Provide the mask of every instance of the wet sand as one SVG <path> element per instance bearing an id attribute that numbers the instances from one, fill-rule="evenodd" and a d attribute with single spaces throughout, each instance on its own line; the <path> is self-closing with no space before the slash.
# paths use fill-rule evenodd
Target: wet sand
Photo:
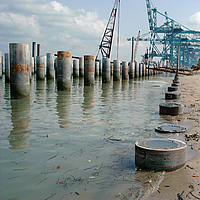
<path id="1" fill-rule="evenodd" d="M 154 192 L 147 197 L 141 198 L 144 200 L 167 200 L 196 199 L 200 199 L 200 141 L 191 140 L 187 142 L 188 148 L 188 159 L 184 167 L 178 170 L 171 172 L 166 172 L 162 181 L 158 187 L 154 188 Z M 180 134 L 179 139 L 185 141 L 185 134 L 189 135 L 191 134 L 200 133 L 200 72 L 196 72 L 193 76 L 187 76 L 179 77 L 180 84 L 179 91 L 181 95 L 180 101 L 184 104 L 186 112 L 184 120 L 191 121 L 192 127 L 188 129 L 187 133 Z"/>

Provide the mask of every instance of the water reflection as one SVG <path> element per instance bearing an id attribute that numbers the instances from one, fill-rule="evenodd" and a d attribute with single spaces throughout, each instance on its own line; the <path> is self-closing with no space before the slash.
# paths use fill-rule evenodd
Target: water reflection
<path id="1" fill-rule="evenodd" d="M 135 80 L 134 79 L 130 79 L 129 82 L 129 99 L 131 100 L 135 99 Z"/>
<path id="2" fill-rule="evenodd" d="M 68 130 L 70 129 L 68 124 L 72 122 L 68 119 L 69 117 L 69 113 L 71 105 L 71 90 L 64 90 L 62 91 L 57 91 L 57 107 L 56 105 L 57 114 L 59 118 L 58 122 L 60 127 L 61 128 L 65 128 L 63 129 Z"/>
<path id="3" fill-rule="evenodd" d="M 50 96 L 48 94 L 52 94 L 50 93 L 54 92 L 55 87 L 55 83 L 54 80 L 50 79 L 52 80 L 47 80 L 47 85 L 46 83 L 47 86 L 47 96 Z"/>
<path id="4" fill-rule="evenodd" d="M 79 86 L 83 86 L 84 84 L 84 77 L 79 77 Z"/>
<path id="5" fill-rule="evenodd" d="M 36 83 L 36 94 L 39 99 L 40 99 L 40 97 L 45 97 L 45 91 L 46 87 L 45 80 L 38 80 Z M 43 99 L 45 98 L 41 98 Z"/>
<path id="6" fill-rule="evenodd" d="M 10 96 L 10 83 L 5 83 L 5 93 L 4 94 L 5 99 L 8 99 Z M 3 94 L 1 94 L 2 95 L 3 97 Z"/>
<path id="7" fill-rule="evenodd" d="M 123 97 L 127 97 L 128 93 L 128 86 L 129 82 L 128 79 L 123 79 L 122 82 L 122 90 L 123 94 L 122 92 L 123 96 Z"/>
<path id="8" fill-rule="evenodd" d="M 72 87 L 73 85 L 72 90 L 72 95 L 77 95 L 79 88 L 79 78 L 73 78 L 73 80 Z"/>
<path id="9" fill-rule="evenodd" d="M 49 79 L 48 81 L 47 79 L 46 86 L 46 105 L 49 109 L 50 110 L 55 110 L 56 100 L 55 87 L 55 83 L 54 79 Z"/>
<path id="10" fill-rule="evenodd" d="M 119 100 L 120 96 L 121 82 L 122 81 L 114 81 L 113 84 L 113 100 L 117 102 Z"/>
<path id="11" fill-rule="evenodd" d="M 84 86 L 84 92 L 83 94 L 84 100 L 82 104 L 83 112 L 84 115 L 90 115 L 91 117 L 92 113 L 90 110 L 92 110 L 94 107 L 94 86 L 90 85 L 92 86 Z"/>
<path id="12" fill-rule="evenodd" d="M 111 92 L 110 89 L 111 91 L 110 84 L 112 83 L 109 82 L 107 83 L 103 83 L 102 86 L 102 92 L 101 99 L 103 103 L 103 105 L 107 105 L 106 104 L 108 105 L 110 101 Z"/>
<path id="13" fill-rule="evenodd" d="M 10 143 L 11 146 L 10 149 L 22 149 L 26 146 L 30 144 L 29 140 L 30 136 L 30 134 L 29 136 L 30 131 L 28 131 L 29 127 L 30 117 L 30 98 L 26 98 L 24 99 L 11 99 L 11 109 L 12 107 L 11 117 L 13 129 L 8 137 L 8 139 Z"/>

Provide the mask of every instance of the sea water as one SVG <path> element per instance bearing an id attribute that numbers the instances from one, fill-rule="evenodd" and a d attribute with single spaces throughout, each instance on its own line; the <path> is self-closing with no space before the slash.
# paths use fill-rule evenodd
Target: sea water
<path id="1" fill-rule="evenodd" d="M 34 75 L 31 81 L 31 93 L 30 98 L 20 99 L 10 99 L 10 85 L 5 82 L 5 75 L 0 81 L 0 191 L 1 199 L 23 200 L 38 199 L 86 199 L 90 200 L 107 199 L 139 199 L 161 180 L 162 173 L 147 172 L 136 170 L 135 161 L 135 140 L 154 137 L 163 137 L 159 133 L 155 132 L 155 127 L 166 123 L 165 119 L 159 117 L 159 104 L 165 102 L 164 95 L 172 79 L 173 78 L 162 74 L 160 75 L 131 80 L 122 80 L 118 82 L 102 83 L 101 77 L 96 77 L 94 86 L 84 86 L 84 78 L 77 78 L 72 80 L 71 90 L 63 91 L 57 91 L 56 81 L 37 81 Z"/>

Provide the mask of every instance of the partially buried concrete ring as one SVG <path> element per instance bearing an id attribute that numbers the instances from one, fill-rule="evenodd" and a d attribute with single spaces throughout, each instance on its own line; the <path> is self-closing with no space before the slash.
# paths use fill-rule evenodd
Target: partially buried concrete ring
<path id="1" fill-rule="evenodd" d="M 177 125 L 173 125 L 169 124 L 170 125 L 165 125 L 159 126 L 155 128 L 156 131 L 162 133 L 182 133 L 188 130 L 186 127 L 181 126 Z"/>
<path id="2" fill-rule="evenodd" d="M 184 106 L 183 105 L 179 103 L 174 102 L 172 103 L 161 103 L 159 106 L 159 114 L 162 115 L 167 115 L 176 116 L 182 114 L 183 114 L 184 108 Z"/>
<path id="3" fill-rule="evenodd" d="M 151 138 L 153 139 L 146 139 L 140 140 L 135 143 L 135 160 L 136 166 L 140 169 L 152 170 L 159 171 L 172 171 L 180 168 L 183 167 L 186 161 L 187 157 L 187 147 L 186 143 L 179 140 L 172 139 L 168 139 L 162 138 L 164 139 Z"/>

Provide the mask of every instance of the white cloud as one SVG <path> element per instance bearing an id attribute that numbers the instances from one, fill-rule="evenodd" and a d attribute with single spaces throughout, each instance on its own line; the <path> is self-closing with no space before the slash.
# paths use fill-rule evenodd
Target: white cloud
<path id="1" fill-rule="evenodd" d="M 35 0 L 16 0 L 14 1 L 23 2 L 33 2 Z"/>
<path id="2" fill-rule="evenodd" d="M 200 30 L 200 11 L 196 13 L 189 18 L 189 23 L 192 28 L 196 30 Z"/>
<path id="3" fill-rule="evenodd" d="M 55 1 L 53 1 L 49 4 L 51 4 L 57 12 L 64 10 L 62 5 L 59 3 Z"/>
<path id="4" fill-rule="evenodd" d="M 85 13 L 85 11 L 82 7 L 82 9 L 78 9 L 77 11 Z"/>
<path id="5" fill-rule="evenodd" d="M 86 15 L 79 15 L 75 17 L 74 16 L 75 23 L 76 21 L 76 26 L 82 30 L 83 31 L 87 33 L 94 34 L 98 34 L 96 35 L 101 36 L 105 27 L 105 21 L 99 20 L 98 21 L 98 17 L 97 13 L 93 12 L 88 12 L 84 14 Z"/>
<path id="6" fill-rule="evenodd" d="M 41 52 L 43 47 L 45 48 L 43 54 L 46 52 L 55 52 L 59 49 L 68 50 L 74 49 L 74 54 L 80 54 L 80 52 L 88 51 L 87 48 L 93 52 L 98 46 L 100 41 L 107 22 L 106 20 L 99 20 L 97 12 L 87 12 L 81 8 L 77 10 L 73 10 L 57 1 L 51 1 L 47 3 L 44 1 L 33 1 L 35 2 L 27 1 L 19 1 L 14 3 L 8 0 L 5 4 L 1 4 L 0 11 L 0 27 L 2 27 L 0 31 L 1 35 L 0 41 L 6 49 L 8 45 L 7 43 L 12 41 L 26 43 L 30 42 L 35 41 L 41 44 Z M 1 8 L 4 6 L 6 9 Z"/>
<path id="7" fill-rule="evenodd" d="M 71 34 L 70 36 L 69 34 L 66 30 L 64 33 L 60 33 L 59 36 L 63 41 L 65 41 L 69 38 L 71 38 Z"/>
<path id="8" fill-rule="evenodd" d="M 7 31 L 10 31 L 10 35 L 13 32 L 15 34 L 24 36 L 28 34 L 30 36 L 39 36 L 40 34 L 40 28 L 37 22 L 37 17 L 34 15 L 33 15 L 29 17 L 23 15 L 11 13 L 1 13 L 0 15 L 0 19 L 2 26 L 3 24 L 5 28 L 8 28 Z"/>
<path id="9" fill-rule="evenodd" d="M 59 13 L 62 13 L 66 15 L 74 14 L 74 12 L 70 10 L 67 6 L 64 6 L 60 3 L 56 1 L 52 1 L 51 0 L 50 5 L 53 6 L 54 10 Z"/>

